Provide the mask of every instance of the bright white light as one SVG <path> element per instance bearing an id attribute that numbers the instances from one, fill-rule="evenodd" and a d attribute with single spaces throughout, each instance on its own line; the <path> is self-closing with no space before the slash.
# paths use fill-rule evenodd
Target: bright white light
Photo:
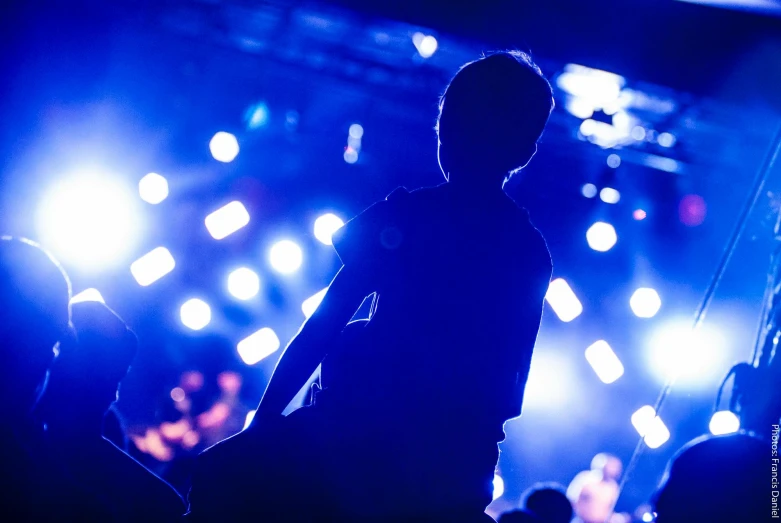
<path id="1" fill-rule="evenodd" d="M 607 252 L 616 244 L 617 240 L 616 231 L 612 225 L 604 222 L 595 222 L 587 231 L 586 236 L 589 246 L 594 250 L 601 252 Z"/>
<path id="2" fill-rule="evenodd" d="M 649 369 L 662 384 L 671 379 L 677 379 L 676 386 L 683 388 L 698 388 L 704 386 L 716 385 L 718 380 L 723 376 L 729 363 L 726 338 L 721 329 L 714 323 L 703 325 L 695 332 L 688 319 L 679 319 L 660 325 L 649 338 L 647 355 Z"/>
<path id="3" fill-rule="evenodd" d="M 345 151 L 343 156 L 346 163 L 351 164 L 355 164 L 358 160 L 358 154 L 357 150 L 351 147 L 346 147 Z"/>
<path id="4" fill-rule="evenodd" d="M 641 141 L 645 139 L 646 135 L 646 129 L 641 126 L 635 126 L 630 133 L 632 138 L 637 141 Z"/>
<path id="5" fill-rule="evenodd" d="M 412 36 L 413 43 L 421 57 L 426 58 L 430 58 L 436 51 L 438 47 L 438 43 L 435 37 L 418 32 L 417 32 Z"/>
<path id="6" fill-rule="evenodd" d="M 645 512 L 642 516 L 642 521 L 645 523 L 650 523 L 652 522 L 654 518 L 653 514 L 649 512 Z"/>
<path id="7" fill-rule="evenodd" d="M 615 74 L 575 64 L 568 64 L 563 72 L 556 80 L 558 86 L 566 92 L 589 103 L 595 109 L 602 109 L 618 105 L 621 89 L 625 83 L 624 78 Z"/>
<path id="8" fill-rule="evenodd" d="M 620 192 L 614 188 L 608 187 L 604 187 L 600 192 L 600 199 L 604 202 L 610 204 L 616 204 L 620 199 Z"/>
<path id="9" fill-rule="evenodd" d="M 613 169 L 618 168 L 621 164 L 621 157 L 616 154 L 610 154 L 607 158 L 607 165 Z"/>
<path id="10" fill-rule="evenodd" d="M 264 103 L 260 103 L 250 107 L 247 111 L 245 115 L 247 122 L 247 127 L 252 130 L 264 126 L 269 120 L 269 111 L 268 106 Z"/>
<path id="11" fill-rule="evenodd" d="M 710 432 L 714 435 L 723 435 L 737 432 L 740 428 L 740 420 L 733 412 L 726 410 L 728 411 L 718 411 L 713 414 L 709 426 Z"/>
<path id="12" fill-rule="evenodd" d="M 493 500 L 495 500 L 502 496 L 504 492 L 504 482 L 501 476 L 495 474 L 492 482 L 493 488 Z"/>
<path id="13" fill-rule="evenodd" d="M 245 226 L 249 223 L 250 219 L 249 213 L 241 202 L 237 201 L 233 201 L 208 215 L 205 219 L 206 228 L 214 239 L 221 240 Z"/>
<path id="14" fill-rule="evenodd" d="M 666 442 L 670 436 L 670 432 L 657 414 L 652 406 L 646 405 L 637 410 L 631 417 L 631 422 L 648 447 L 652 449 L 656 449 Z"/>
<path id="15" fill-rule="evenodd" d="M 584 184 L 581 191 L 584 197 L 589 198 L 593 198 L 595 197 L 597 193 L 597 189 L 595 185 L 590 183 L 585 183 L 587 184 Z"/>
<path id="16" fill-rule="evenodd" d="M 248 268 L 243 267 L 235 270 L 230 273 L 228 277 L 227 287 L 231 295 L 240 300 L 248 300 L 254 297 L 259 293 L 260 287 L 260 281 L 259 277 L 255 272 Z"/>
<path id="17" fill-rule="evenodd" d="M 357 140 L 361 140 L 364 133 L 364 129 L 359 123 L 355 123 L 350 126 L 349 131 L 349 137 L 353 138 Z"/>
<path id="18" fill-rule="evenodd" d="M 314 224 L 314 235 L 318 241 L 326 245 L 332 245 L 332 235 L 344 225 L 344 221 L 340 218 L 332 213 L 328 213 L 317 218 Z"/>
<path id="19" fill-rule="evenodd" d="M 54 183 L 41 201 L 37 214 L 37 226 L 42 244 L 52 251 L 61 260 L 91 270 L 107 268 L 123 261 L 135 246 L 142 220 L 132 188 L 122 180 L 112 176 L 95 173 L 66 177 Z"/>
<path id="20" fill-rule="evenodd" d="M 322 301 L 328 289 L 327 287 L 312 296 L 303 301 L 301 308 L 306 318 L 310 318 Z"/>
<path id="21" fill-rule="evenodd" d="M 290 240 L 282 240 L 273 245 L 269 254 L 269 259 L 272 266 L 277 272 L 284 274 L 291 274 L 297 271 L 300 267 L 303 260 L 303 256 L 301 248 L 294 242 Z"/>
<path id="22" fill-rule="evenodd" d="M 614 147 L 627 140 L 631 135 L 631 131 L 627 129 L 619 128 L 604 122 L 591 119 L 587 119 L 582 122 L 579 129 L 581 134 L 590 141 L 605 149 Z"/>
<path id="23" fill-rule="evenodd" d="M 666 132 L 658 134 L 657 141 L 661 147 L 672 147 L 675 143 L 676 140 L 673 134 Z"/>
<path id="24" fill-rule="evenodd" d="M 561 321 L 566 322 L 572 321 L 582 313 L 583 308 L 581 303 L 567 282 L 563 278 L 558 278 L 550 282 L 545 298 Z"/>
<path id="25" fill-rule="evenodd" d="M 212 155 L 215 160 L 225 163 L 228 163 L 234 160 L 239 153 L 239 145 L 236 137 L 232 134 L 226 132 L 220 131 L 213 136 L 209 143 L 209 147 Z"/>
<path id="26" fill-rule="evenodd" d="M 180 319 L 185 326 L 196 331 L 201 330 L 209 324 L 211 320 L 211 310 L 208 304 L 202 300 L 194 298 L 185 302 L 180 309 Z"/>
<path id="27" fill-rule="evenodd" d="M 565 107 L 569 113 L 581 119 L 587 119 L 592 117 L 594 112 L 594 107 L 588 100 L 576 97 L 571 97 L 565 102 Z"/>
<path id="28" fill-rule="evenodd" d="M 70 304 L 85 302 L 96 302 L 105 303 L 104 298 L 98 290 L 94 288 L 89 288 L 71 297 Z"/>
<path id="29" fill-rule="evenodd" d="M 250 410 L 247 414 L 245 418 L 245 422 L 244 425 L 243 430 L 245 430 L 249 427 L 253 420 L 256 413 L 256 410 Z"/>
<path id="30" fill-rule="evenodd" d="M 164 247 L 157 247 L 131 264 L 130 269 L 132 274 L 140 286 L 147 286 L 153 283 L 172 271 L 175 267 L 175 260 L 169 251 Z"/>
<path id="31" fill-rule="evenodd" d="M 613 383 L 623 375 L 624 371 L 624 367 L 619 359 L 607 342 L 603 340 L 599 340 L 587 348 L 585 352 L 585 357 L 601 381 L 606 384 Z"/>
<path id="32" fill-rule="evenodd" d="M 269 328 L 263 328 L 237 343 L 237 351 L 243 362 L 248 365 L 254 365 L 280 348 L 280 341 L 274 331 Z"/>
<path id="33" fill-rule="evenodd" d="M 529 376 L 524 393 L 523 404 L 523 412 L 532 411 L 547 414 L 568 408 L 572 408 L 572 403 L 577 397 L 577 391 L 579 387 L 579 377 L 574 368 L 574 361 L 565 353 L 558 351 L 538 347 L 533 354 Z"/>
<path id="34" fill-rule="evenodd" d="M 138 186 L 141 199 L 151 204 L 158 204 L 167 198 L 169 191 L 169 187 L 166 178 L 156 173 L 149 173 L 140 180 Z"/>
<path id="35" fill-rule="evenodd" d="M 632 295 L 630 299 L 630 306 L 635 315 L 641 318 L 651 318 L 656 315 L 662 305 L 661 300 L 656 290 L 649 288 L 638 288 Z"/>

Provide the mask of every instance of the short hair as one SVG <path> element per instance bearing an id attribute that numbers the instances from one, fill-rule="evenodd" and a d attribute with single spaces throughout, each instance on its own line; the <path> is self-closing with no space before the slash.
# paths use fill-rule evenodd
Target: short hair
<path id="1" fill-rule="evenodd" d="M 440 110 L 436 128 L 441 144 L 452 148 L 498 152 L 511 158 L 511 151 L 502 151 L 497 148 L 531 146 L 539 139 L 554 107 L 552 88 L 538 67 L 527 53 L 519 51 L 505 51 L 492 53 L 464 65 L 453 78 L 440 99 Z M 510 166 L 509 171 L 519 166 Z"/>
<path id="2" fill-rule="evenodd" d="M 523 507 L 544 521 L 552 523 L 568 523 L 573 517 L 573 508 L 571 503 L 565 493 L 565 489 L 561 484 L 550 482 L 548 483 L 537 483 L 524 492 L 522 499 Z"/>

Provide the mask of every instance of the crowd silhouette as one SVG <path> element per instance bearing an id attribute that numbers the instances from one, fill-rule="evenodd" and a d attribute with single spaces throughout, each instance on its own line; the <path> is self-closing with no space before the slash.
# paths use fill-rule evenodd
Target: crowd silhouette
<path id="1" fill-rule="evenodd" d="M 2 394 L 0 426 L 2 513 L 5 521 L 237 522 L 242 521 L 419 521 L 467 523 L 493 520 L 484 511 L 492 499 L 492 483 L 505 421 L 519 416 L 552 265 L 546 244 L 526 213 L 503 192 L 504 182 L 530 162 L 554 105 L 551 87 L 529 56 L 520 52 L 496 52 L 463 66 L 451 81 L 441 99 L 437 121 L 438 155 L 445 184 L 413 191 L 399 188 L 346 224 L 332 239 L 343 265 L 319 307 L 285 349 L 248 429 L 204 451 L 195 463 L 187 505 L 174 489 L 125 452 L 123 431 L 112 406 L 137 349 L 137 338 L 111 309 L 98 302 L 72 303 L 68 275 L 43 248 L 23 238 L 0 238 L 0 390 Z M 761 471 L 769 462 L 769 444 L 744 434 L 696 441 L 677 456 L 655 501 L 659 522 L 700 521 L 759 521 L 769 495 Z M 502 522 L 566 523 L 576 516 L 586 523 L 606 520 L 615 502 L 620 465 L 605 457 L 599 482 L 582 485 L 576 497 L 569 499 L 560 485 L 541 484 L 524 495 L 523 505 L 501 517 Z M 311 403 L 285 416 L 283 412 L 319 366 L 321 379 Z M 611 501 L 609 511 L 593 517 L 596 494 L 604 491 Z M 369 296 L 373 296 L 370 318 L 351 322 L 357 308 Z M 706 517 L 701 510 L 702 497 L 711 497 Z M 707 473 L 707 487 L 697 477 Z"/>

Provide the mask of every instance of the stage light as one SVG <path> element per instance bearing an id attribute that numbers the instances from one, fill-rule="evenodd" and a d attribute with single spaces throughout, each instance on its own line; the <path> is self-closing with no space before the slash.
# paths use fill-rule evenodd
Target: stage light
<path id="1" fill-rule="evenodd" d="M 185 399 L 186 395 L 184 391 L 181 387 L 176 387 L 171 390 L 170 395 L 173 401 L 177 402 L 177 403 L 182 401 Z"/>
<path id="2" fill-rule="evenodd" d="M 205 219 L 205 225 L 210 234 L 214 239 L 221 240 L 245 226 L 249 223 L 250 219 L 249 213 L 241 202 L 237 201 L 233 201 L 208 215 Z"/>
<path id="3" fill-rule="evenodd" d="M 582 187 L 581 191 L 583 196 L 587 198 L 594 198 L 597 194 L 597 188 L 594 184 L 590 183 L 585 183 Z"/>
<path id="4" fill-rule="evenodd" d="M 261 127 L 267 124 L 269 120 L 269 111 L 268 106 L 264 103 L 259 103 L 250 107 L 245 114 L 245 118 L 247 122 L 247 129 L 253 130 Z"/>
<path id="5" fill-rule="evenodd" d="M 86 173 L 81 175 L 68 176 L 54 183 L 42 199 L 36 217 L 41 243 L 63 262 L 71 263 L 85 269 L 94 270 L 108 268 L 122 262 L 135 246 L 142 219 L 132 187 L 119 178 L 97 173 Z"/>
<path id="6" fill-rule="evenodd" d="M 712 323 L 701 326 L 697 331 L 693 330 L 688 319 L 682 318 L 667 322 L 657 327 L 649 338 L 647 350 L 648 369 L 663 383 L 676 378 L 676 386 L 680 388 L 697 388 L 705 386 L 715 386 L 728 367 L 728 355 L 726 338 L 723 332 L 717 325 Z"/>
<path id="7" fill-rule="evenodd" d="M 105 303 L 104 298 L 98 290 L 94 288 L 89 288 L 73 296 L 70 301 L 71 304 L 86 302 L 94 302 Z"/>
<path id="8" fill-rule="evenodd" d="M 593 250 L 600 252 L 607 252 L 617 243 L 617 235 L 614 227 L 610 224 L 603 222 L 595 222 L 587 231 L 586 236 L 588 244 Z"/>
<path id="9" fill-rule="evenodd" d="M 425 35 L 421 32 L 417 32 L 412 36 L 413 43 L 421 57 L 426 59 L 431 57 L 436 52 L 438 45 L 436 38 L 430 35 Z"/>
<path id="10" fill-rule="evenodd" d="M 206 327 L 211 322 L 211 310 L 208 304 L 202 300 L 194 298 L 185 302 L 180 309 L 180 319 L 185 326 L 193 330 L 198 331 Z"/>
<path id="11" fill-rule="evenodd" d="M 504 482 L 501 476 L 495 474 L 493 480 L 492 484 L 493 488 L 493 493 L 492 497 L 494 501 L 495 500 L 502 496 L 505 490 L 504 486 Z"/>
<path id="12" fill-rule="evenodd" d="M 657 141 L 660 146 L 668 148 L 673 146 L 676 140 L 674 136 L 670 133 L 666 132 L 662 132 L 657 136 Z"/>
<path id="13" fill-rule="evenodd" d="M 573 96 L 586 100 L 591 103 L 594 108 L 601 109 L 615 104 L 618 100 L 625 82 L 625 78 L 612 73 L 575 64 L 567 64 L 563 72 L 557 77 L 556 82 L 559 88 Z"/>
<path id="14" fill-rule="evenodd" d="M 630 299 L 630 306 L 635 315 L 640 318 L 651 318 L 655 316 L 661 307 L 662 303 L 657 291 L 651 288 L 638 288 L 632 295 Z"/>
<path id="15" fill-rule="evenodd" d="M 253 298 L 259 293 L 260 287 L 260 281 L 259 277 L 255 272 L 248 268 L 242 267 L 231 272 L 228 276 L 227 287 L 231 295 L 240 300 L 246 301 Z"/>
<path id="16" fill-rule="evenodd" d="M 213 136 L 209 143 L 209 149 L 214 159 L 223 163 L 229 163 L 235 159 L 239 153 L 239 145 L 237 139 L 234 135 L 227 132 L 220 131 Z"/>
<path id="17" fill-rule="evenodd" d="M 561 278 L 557 278 L 550 282 L 545 298 L 560 320 L 564 322 L 570 322 L 579 316 L 582 312 L 583 308 L 581 303 L 567 282 Z"/>
<path id="18" fill-rule="evenodd" d="M 345 150 L 343 157 L 345 162 L 349 164 L 355 164 L 358 160 L 358 154 L 357 150 L 352 147 L 348 146 Z"/>
<path id="19" fill-rule="evenodd" d="M 600 192 L 600 199 L 604 202 L 610 204 L 616 204 L 620 199 L 620 192 L 614 188 L 608 187 L 604 187 Z"/>
<path id="20" fill-rule="evenodd" d="M 592 117 L 594 113 L 594 107 L 589 101 L 582 98 L 574 97 L 569 97 L 565 103 L 565 107 L 568 112 L 574 116 L 581 119 L 588 119 Z"/>
<path id="21" fill-rule="evenodd" d="M 709 424 L 709 429 L 712 435 L 724 435 L 737 432 L 740 428 L 740 420 L 733 412 L 726 410 L 718 411 L 714 413 Z"/>
<path id="22" fill-rule="evenodd" d="M 621 157 L 616 154 L 610 154 L 607 158 L 607 165 L 613 169 L 618 168 L 621 164 Z"/>
<path id="23" fill-rule="evenodd" d="M 646 129 L 641 126 L 636 126 L 634 127 L 633 127 L 630 134 L 633 139 L 637 141 L 643 141 L 646 137 Z"/>
<path id="24" fill-rule="evenodd" d="M 692 227 L 701 225 L 705 220 L 707 213 L 707 206 L 705 200 L 700 196 L 695 194 L 691 194 L 683 197 L 679 205 L 679 218 L 682 223 L 687 226 Z"/>
<path id="25" fill-rule="evenodd" d="M 244 425 L 243 430 L 245 430 L 249 427 L 253 420 L 256 413 L 256 410 L 249 410 L 245 418 L 245 421 Z"/>
<path id="26" fill-rule="evenodd" d="M 652 523 L 654 520 L 654 516 L 652 513 L 648 512 L 644 512 L 642 515 L 641 520 L 645 523 Z"/>
<path id="27" fill-rule="evenodd" d="M 636 209 L 633 213 L 633 218 L 638 221 L 640 221 L 644 220 L 647 216 L 647 214 L 645 210 L 641 209 Z"/>
<path id="28" fill-rule="evenodd" d="M 140 180 L 138 185 L 139 193 L 141 199 L 151 204 L 158 204 L 167 198 L 169 191 L 169 187 L 166 178 L 156 173 L 149 173 Z"/>
<path id="29" fill-rule="evenodd" d="M 172 271 L 175 267 L 175 260 L 169 251 L 164 247 L 157 247 L 131 264 L 130 271 L 140 286 L 146 286 L 150 285 Z"/>
<path id="30" fill-rule="evenodd" d="M 297 271 L 302 264 L 303 256 L 301 249 L 296 243 L 290 240 L 282 240 L 273 245 L 269 254 L 269 259 L 272 267 L 278 272 L 282 274 L 291 274 Z"/>
<path id="31" fill-rule="evenodd" d="M 317 218 L 314 224 L 314 235 L 317 240 L 326 245 L 332 245 L 332 235 L 344 225 L 344 221 L 337 216 L 331 213 L 327 213 Z"/>
<path id="32" fill-rule="evenodd" d="M 361 140 L 364 134 L 364 129 L 359 123 L 355 123 L 350 126 L 349 131 L 349 137 L 353 138 L 357 140 Z"/>
<path id="33" fill-rule="evenodd" d="M 605 340 L 599 340 L 587 348 L 585 352 L 585 357 L 601 381 L 606 384 L 612 383 L 619 379 L 624 373 L 624 368 L 621 362 L 613 350 Z"/>
<path id="34" fill-rule="evenodd" d="M 670 432 L 652 406 L 646 405 L 637 410 L 631 417 L 631 422 L 648 447 L 652 449 L 658 448 L 669 440 Z"/>
<path id="35" fill-rule="evenodd" d="M 316 310 L 322 301 L 328 289 L 328 286 L 312 296 L 303 301 L 301 308 L 306 318 L 309 318 Z"/>
<path id="36" fill-rule="evenodd" d="M 280 348 L 280 341 L 274 331 L 269 328 L 263 328 L 237 343 L 237 351 L 243 362 L 248 365 L 254 365 Z"/>

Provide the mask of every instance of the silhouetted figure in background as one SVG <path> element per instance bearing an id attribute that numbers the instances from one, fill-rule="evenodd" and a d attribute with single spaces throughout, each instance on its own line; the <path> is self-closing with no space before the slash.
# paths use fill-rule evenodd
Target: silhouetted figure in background
<path id="1" fill-rule="evenodd" d="M 190 494 L 191 519 L 233 521 L 265 515 L 271 520 L 390 521 L 491 521 L 483 511 L 492 500 L 492 483 L 504 422 L 521 414 L 522 398 L 552 266 L 544 240 L 523 211 L 502 191 L 506 178 L 529 163 L 553 106 L 551 87 L 526 54 L 516 52 L 494 54 L 463 66 L 442 96 L 438 125 L 440 166 L 449 183 L 412 192 L 399 189 L 349 222 L 333 238 L 343 265 L 319 307 L 284 351 L 249 429 L 201 454 Z M 281 413 L 322 362 L 323 391 L 317 394 L 314 403 L 282 419 Z M 346 326 L 365 297 L 374 293 L 371 319 Z"/>
<path id="2" fill-rule="evenodd" d="M 664 482 L 655 499 L 656 523 L 688 523 L 693 522 L 726 523 L 771 521 L 771 493 L 779 488 L 773 488 L 771 482 L 771 443 L 745 433 L 724 436 L 706 437 L 695 440 L 684 447 L 671 462 Z"/>
<path id="3" fill-rule="evenodd" d="M 574 515 L 572 505 L 566 495 L 564 487 L 556 483 L 540 483 L 533 486 L 525 492 L 522 498 L 522 507 L 537 517 L 541 523 L 570 523 Z"/>
<path id="4" fill-rule="evenodd" d="M 604 523 L 612 518 L 619 493 L 619 482 L 623 469 L 623 465 L 620 459 L 608 453 L 599 453 L 592 460 L 590 470 L 581 472 L 573 479 L 567 490 L 567 496 L 571 502 L 575 513 L 584 523 Z"/>
<path id="5" fill-rule="evenodd" d="M 117 398 L 119 384 L 126 374 L 137 350 L 137 340 L 121 319 L 103 303 L 85 302 L 72 304 L 72 317 L 75 333 L 70 342 L 63 344 L 60 354 L 53 365 L 50 382 L 37 411 L 46 426 L 47 443 L 56 451 L 62 466 L 70 472 L 98 506 L 108 513 L 106 521 L 149 522 L 174 521 L 184 513 L 184 503 L 176 491 L 102 435 L 106 413 Z"/>
<path id="6" fill-rule="evenodd" d="M 522 509 L 517 509 L 502 514 L 498 519 L 498 523 L 542 523 L 542 521 L 530 512 Z"/>

